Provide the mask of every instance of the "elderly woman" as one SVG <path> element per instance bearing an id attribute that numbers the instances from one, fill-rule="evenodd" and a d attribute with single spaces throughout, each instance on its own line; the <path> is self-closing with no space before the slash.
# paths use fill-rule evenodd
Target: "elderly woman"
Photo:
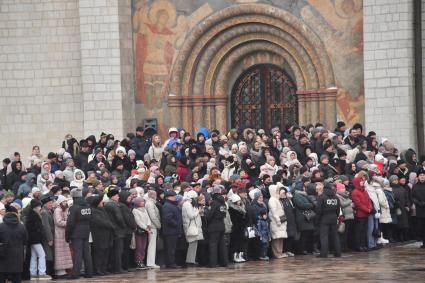
<path id="1" fill-rule="evenodd" d="M 182 206 L 182 214 L 183 226 L 186 239 L 189 244 L 187 251 L 186 258 L 186 264 L 191 265 L 197 264 L 196 259 L 198 241 L 204 239 L 202 229 L 202 222 L 201 215 L 203 211 L 202 206 L 199 206 L 197 202 L 198 194 L 193 190 L 186 193 L 186 199 Z"/>
<path id="2" fill-rule="evenodd" d="M 152 224 L 147 211 L 145 207 L 145 199 L 142 197 L 138 197 L 133 200 L 134 208 L 132 211 L 137 225 L 137 228 L 135 234 L 136 249 L 135 254 L 135 261 L 137 265 L 137 269 L 144 269 L 146 268 L 143 263 L 146 253 L 146 247 L 148 236 L 151 232 L 151 228 Z"/>
<path id="3" fill-rule="evenodd" d="M 54 267 L 56 276 L 60 277 L 66 275 L 66 269 L 71 269 L 73 266 L 70 248 L 68 244 L 65 240 L 65 229 L 67 221 L 68 215 L 68 201 L 63 195 L 59 195 L 55 203 L 56 207 L 54 210 L 55 237 L 54 240 L 55 246 L 54 244 L 55 263 Z"/>

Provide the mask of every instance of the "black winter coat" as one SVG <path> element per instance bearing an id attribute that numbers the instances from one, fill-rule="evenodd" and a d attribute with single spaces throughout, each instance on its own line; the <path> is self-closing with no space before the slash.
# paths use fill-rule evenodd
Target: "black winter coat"
<path id="1" fill-rule="evenodd" d="M 209 210 L 206 216 L 207 221 L 208 225 L 208 232 L 224 232 L 225 230 L 224 220 L 226 216 L 227 209 L 223 196 L 222 196 L 218 194 L 214 194 L 212 197 L 212 202 Z"/>
<path id="2" fill-rule="evenodd" d="M 256 225 L 258 221 L 258 217 L 264 212 L 267 212 L 267 206 L 264 204 L 259 204 L 255 199 L 251 204 L 250 209 L 248 209 L 248 211 L 250 218 L 250 222 Z"/>
<path id="3" fill-rule="evenodd" d="M 332 225 L 332 224 L 337 225 L 337 219 L 339 215 L 340 211 L 340 201 L 339 199 L 332 190 L 325 190 L 322 195 L 319 196 L 317 200 L 316 212 L 317 214 L 317 221 L 319 224 Z"/>
<path id="4" fill-rule="evenodd" d="M 177 202 L 175 202 L 167 200 L 162 207 L 162 212 L 161 219 L 162 235 L 167 236 L 179 236 L 181 235 L 183 231 L 182 216 L 181 211 L 178 209 Z"/>
<path id="5" fill-rule="evenodd" d="M 113 240 L 113 226 L 111 221 L 106 211 L 103 207 L 92 207 L 92 217 L 90 223 L 90 227 L 92 235 L 93 242 L 94 248 L 104 249 L 110 247 Z"/>
<path id="6" fill-rule="evenodd" d="M 412 199 L 416 207 L 416 217 L 421 218 L 425 218 L 425 183 L 421 183 L 419 182 L 413 186 L 412 191 Z"/>
<path id="7" fill-rule="evenodd" d="M 84 198 L 74 198 L 74 202 L 72 206 L 69 210 L 69 214 L 65 230 L 65 238 L 68 243 L 73 239 L 88 239 L 90 232 L 90 223 L 92 219 L 92 214 L 91 209 L 89 205 Z"/>
<path id="8" fill-rule="evenodd" d="M 24 253 L 24 245 L 26 245 L 28 237 L 25 227 L 20 223 L 17 215 L 13 213 L 8 213 L 3 217 L 3 222 L 0 226 L 0 242 L 4 243 L 7 242 L 8 244 L 7 250 L 7 254 L 5 258 L 0 258 L 0 273 L 20 273 L 23 271 Z"/>
<path id="9" fill-rule="evenodd" d="M 30 209 L 26 218 L 25 227 L 28 232 L 28 244 L 30 245 L 37 244 L 41 244 L 43 240 L 43 228 L 41 216 L 36 212 L 32 209 Z"/>
<path id="10" fill-rule="evenodd" d="M 129 197 L 130 193 L 127 191 L 123 191 L 119 193 L 120 198 L 119 199 L 119 203 L 125 225 L 124 234 L 127 235 L 131 234 L 136 230 L 137 226 L 134 216 L 131 209 L 128 205 L 127 202 L 127 198 Z"/>
<path id="11" fill-rule="evenodd" d="M 399 185 L 397 185 L 392 187 L 396 204 L 397 208 L 399 208 L 401 212 L 401 215 L 396 215 L 397 217 L 397 228 L 403 229 L 408 228 L 409 228 L 409 218 L 407 209 L 406 211 L 406 207 L 410 208 L 409 193 L 408 189 L 405 188 Z"/>
<path id="12" fill-rule="evenodd" d="M 243 238 L 245 229 L 247 227 L 248 221 L 248 216 L 246 212 L 242 208 L 238 208 L 234 203 L 228 202 L 229 206 L 229 213 L 231 218 L 232 224 L 232 231 L 231 233 L 233 237 L 238 238 Z"/>
<path id="13" fill-rule="evenodd" d="M 105 210 L 109 216 L 113 229 L 113 234 L 114 238 L 124 238 L 125 236 L 125 232 L 126 226 L 124 218 L 119 203 L 111 200 L 109 202 L 105 203 L 105 207 L 104 205 Z"/>
<path id="14" fill-rule="evenodd" d="M 287 198 L 283 200 L 282 203 L 287 220 L 287 233 L 288 237 L 295 237 L 297 232 L 297 228 L 295 216 L 295 209 L 292 203 L 289 199 L 288 200 Z"/>

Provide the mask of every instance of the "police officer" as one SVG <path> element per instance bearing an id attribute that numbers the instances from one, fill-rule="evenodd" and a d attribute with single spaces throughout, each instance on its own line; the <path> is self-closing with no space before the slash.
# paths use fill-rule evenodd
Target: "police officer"
<path id="1" fill-rule="evenodd" d="M 323 193 L 319 192 L 319 196 L 317 201 L 316 212 L 318 217 L 318 221 L 320 228 L 320 242 L 321 244 L 320 257 L 326 258 L 328 256 L 329 246 L 329 236 L 333 242 L 334 252 L 334 257 L 341 257 L 341 250 L 339 237 L 337 233 L 337 219 L 339 215 L 340 211 L 340 201 L 336 196 L 334 192 L 330 183 L 326 183 L 324 189 Z"/>
<path id="2" fill-rule="evenodd" d="M 221 260 L 220 263 L 223 266 L 227 266 L 228 262 L 228 258 L 227 251 L 224 234 L 225 232 L 225 227 L 224 220 L 226 216 L 227 209 L 224 198 L 221 194 L 220 188 L 215 188 L 212 193 L 212 201 L 210 207 L 211 207 L 206 216 L 206 218 L 208 225 L 209 249 L 209 267 L 216 267 L 218 255 L 219 255 Z"/>
<path id="3" fill-rule="evenodd" d="M 70 242 L 74 254 L 73 261 L 73 270 L 70 279 L 78 279 L 80 276 L 80 272 L 82 265 L 82 260 L 84 260 L 85 274 L 86 278 L 92 278 L 92 260 L 89 245 L 90 223 L 92 217 L 91 213 L 91 209 L 89 205 L 82 196 L 82 190 L 78 188 L 71 189 L 71 195 L 73 198 L 73 204 L 69 210 L 69 214 L 65 230 L 65 236 L 66 242 Z"/>

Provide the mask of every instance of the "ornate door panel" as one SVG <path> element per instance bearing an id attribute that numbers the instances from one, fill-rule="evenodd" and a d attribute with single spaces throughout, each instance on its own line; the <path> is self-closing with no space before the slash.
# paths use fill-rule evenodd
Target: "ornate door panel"
<path id="1" fill-rule="evenodd" d="M 233 90 L 232 97 L 232 107 L 231 111 L 232 117 L 232 127 L 239 128 L 253 127 L 257 129 L 261 128 L 268 130 L 275 126 L 282 127 L 288 123 L 292 124 L 297 122 L 297 112 L 296 89 L 294 84 L 290 78 L 279 68 L 271 65 L 257 65 L 243 73 L 237 81 Z"/>

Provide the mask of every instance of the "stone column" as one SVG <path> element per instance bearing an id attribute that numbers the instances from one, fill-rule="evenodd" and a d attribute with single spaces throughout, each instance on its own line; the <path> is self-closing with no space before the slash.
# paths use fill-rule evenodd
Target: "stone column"
<path id="1" fill-rule="evenodd" d="M 133 82 L 132 67 L 131 12 L 131 0 L 92 1 L 88 0 L 79 0 L 80 30 L 81 40 L 80 44 L 81 52 L 81 76 L 84 107 L 84 136 L 102 132 L 113 133 L 117 139 L 123 138 L 127 131 L 134 128 L 135 121 L 134 114 L 134 100 L 132 88 Z"/>

